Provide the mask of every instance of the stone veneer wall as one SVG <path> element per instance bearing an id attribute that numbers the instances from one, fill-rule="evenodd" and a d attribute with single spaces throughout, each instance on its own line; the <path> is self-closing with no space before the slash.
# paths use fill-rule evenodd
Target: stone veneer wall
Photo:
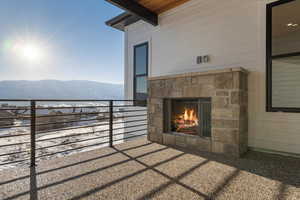
<path id="1" fill-rule="evenodd" d="M 162 144 L 173 146 L 177 146 L 202 151 L 206 151 L 225 154 L 231 156 L 238 157 L 247 151 L 248 141 L 248 117 L 247 106 L 248 102 L 247 89 L 247 72 L 242 68 L 231 68 L 223 70 L 214 70 L 206 72 L 199 72 L 189 73 L 171 76 L 166 76 L 149 78 L 149 84 L 148 88 L 149 92 L 148 107 L 148 140 Z M 192 98 L 208 97 L 212 97 L 212 134 L 211 138 L 206 138 L 181 134 L 164 133 L 163 110 L 163 102 L 164 98 L 178 98 L 180 97 L 194 97 Z"/>

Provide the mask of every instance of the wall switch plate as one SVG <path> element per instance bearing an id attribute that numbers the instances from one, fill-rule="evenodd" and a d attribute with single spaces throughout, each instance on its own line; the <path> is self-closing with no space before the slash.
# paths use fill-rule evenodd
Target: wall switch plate
<path id="1" fill-rule="evenodd" d="M 203 61 L 204 63 L 208 63 L 209 61 L 209 57 L 210 56 L 207 55 L 203 56 Z"/>
<path id="2" fill-rule="evenodd" d="M 202 62 L 202 56 L 197 56 L 197 64 L 201 64 Z"/>

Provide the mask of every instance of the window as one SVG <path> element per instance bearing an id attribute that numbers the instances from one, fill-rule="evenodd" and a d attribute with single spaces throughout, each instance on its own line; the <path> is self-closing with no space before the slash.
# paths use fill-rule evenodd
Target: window
<path id="1" fill-rule="evenodd" d="M 143 100 L 141 101 L 147 100 L 147 87 L 148 67 L 148 43 L 145 43 L 134 46 L 134 99 L 137 100 Z"/>
<path id="2" fill-rule="evenodd" d="M 300 11 L 300 0 L 281 0 L 267 5 L 267 101 L 266 108 L 268 112 L 300 112 Z"/>

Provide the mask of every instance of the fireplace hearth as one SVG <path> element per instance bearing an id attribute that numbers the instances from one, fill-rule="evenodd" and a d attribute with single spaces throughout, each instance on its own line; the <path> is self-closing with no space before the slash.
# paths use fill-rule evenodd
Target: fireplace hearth
<path id="1" fill-rule="evenodd" d="M 183 134 L 199 136 L 204 137 L 211 137 L 211 99 L 209 98 L 177 98 L 175 99 L 165 99 L 164 102 L 165 115 L 164 118 L 164 128 L 166 133 L 179 133 Z"/>

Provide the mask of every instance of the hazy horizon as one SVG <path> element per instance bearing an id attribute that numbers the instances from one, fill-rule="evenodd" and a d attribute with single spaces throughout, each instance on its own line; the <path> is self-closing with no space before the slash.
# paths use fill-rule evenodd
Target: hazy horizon
<path id="1" fill-rule="evenodd" d="M 115 84 L 103 82 L 84 80 L 63 81 L 59 80 L 42 80 L 38 81 L 24 80 L 13 81 L 11 80 L 7 81 L 0 81 L 0 99 L 124 99 L 124 84 Z"/>
<path id="2" fill-rule="evenodd" d="M 120 85 L 124 85 L 124 84 L 122 81 L 121 83 L 107 82 L 95 80 L 91 80 L 75 79 L 66 80 L 52 79 L 48 79 L 32 80 L 26 80 L 22 79 L 24 80 L 20 79 L 19 80 L 15 79 L 17 80 L 11 79 L 12 80 L 7 80 L 3 79 L 5 80 L 0 80 L 0 82 L 16 81 L 27 81 L 32 82 L 47 81 L 57 81 L 64 82 L 79 81 L 84 81 L 93 82 L 107 84 Z"/>

